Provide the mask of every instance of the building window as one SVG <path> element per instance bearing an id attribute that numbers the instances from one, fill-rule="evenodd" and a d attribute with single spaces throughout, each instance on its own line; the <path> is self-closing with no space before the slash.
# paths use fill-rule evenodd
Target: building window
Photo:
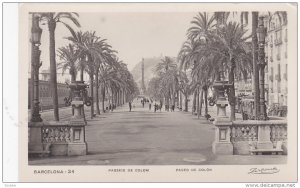
<path id="1" fill-rule="evenodd" d="M 285 71 L 284 78 L 287 82 L 288 76 L 288 64 L 285 65 Z"/>
<path id="2" fill-rule="evenodd" d="M 277 60 L 280 60 L 281 58 L 281 46 L 278 46 L 277 49 Z"/>
<path id="3" fill-rule="evenodd" d="M 271 50 L 270 48 L 271 52 L 270 57 L 270 61 L 273 62 L 273 48 L 271 46 Z"/>
<path id="4" fill-rule="evenodd" d="M 275 45 L 280 45 L 282 42 L 282 30 L 279 30 L 275 32 L 275 43 L 274 41 Z"/>
<path id="5" fill-rule="evenodd" d="M 288 40 L 288 36 L 287 29 L 285 29 L 285 42 L 289 41 Z"/>

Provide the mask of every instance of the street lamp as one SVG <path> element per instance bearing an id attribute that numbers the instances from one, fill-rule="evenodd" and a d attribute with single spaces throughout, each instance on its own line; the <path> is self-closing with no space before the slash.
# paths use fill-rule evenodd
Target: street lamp
<path id="1" fill-rule="evenodd" d="M 31 42 L 36 45 L 38 46 L 42 43 L 40 42 L 41 40 L 42 30 L 39 26 L 39 16 L 38 16 L 35 14 L 33 14 L 32 26 L 31 33 L 32 34 L 31 37 Z"/>
<path id="2" fill-rule="evenodd" d="M 40 68 L 42 64 L 40 61 L 40 56 L 41 52 L 39 49 L 41 42 L 42 29 L 39 26 L 39 18 L 40 18 L 38 14 L 32 13 L 32 21 L 31 38 L 30 42 L 32 43 L 31 65 L 31 83 L 32 89 L 31 91 L 32 95 L 31 101 L 32 99 L 31 106 L 31 122 L 40 122 L 42 121 L 41 116 L 39 112 L 40 107 L 39 104 L 39 68 Z"/>
<path id="3" fill-rule="evenodd" d="M 259 100 L 260 106 L 260 113 L 259 117 L 256 118 L 259 120 L 266 120 L 268 119 L 266 111 L 265 100 L 265 87 L 264 83 L 265 77 L 264 79 L 265 74 L 264 70 L 266 65 L 265 58 L 265 52 L 264 50 L 266 33 L 266 29 L 264 26 L 264 17 L 260 15 L 259 19 L 257 31 L 258 45 L 259 48 L 258 53 L 259 62 L 258 60 L 259 72 L 260 81 L 259 79 L 260 88 L 260 102 Z"/>

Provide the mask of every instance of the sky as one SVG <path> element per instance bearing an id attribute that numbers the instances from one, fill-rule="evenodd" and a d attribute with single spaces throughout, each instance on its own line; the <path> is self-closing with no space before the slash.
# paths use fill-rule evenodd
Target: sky
<path id="1" fill-rule="evenodd" d="M 79 21 L 81 25 L 81 28 L 77 28 L 73 25 L 76 31 L 96 31 L 97 36 L 107 39 L 107 43 L 111 45 L 113 49 L 117 50 L 119 59 L 128 65 L 128 69 L 131 70 L 142 58 L 164 56 L 177 56 L 178 53 L 182 44 L 186 38 L 186 31 L 191 26 L 190 22 L 197 13 L 195 12 L 181 12 L 167 13 L 159 12 L 151 13 L 147 12 L 117 13 L 79 13 Z M 41 57 L 43 64 L 40 70 L 48 69 L 49 65 L 49 34 L 47 25 L 40 25 L 43 30 L 40 48 L 42 52 Z M 67 28 L 60 24 L 58 24 L 55 31 L 56 49 L 66 45 L 70 42 L 63 38 L 71 35 Z M 60 58 L 56 58 L 57 64 Z"/>

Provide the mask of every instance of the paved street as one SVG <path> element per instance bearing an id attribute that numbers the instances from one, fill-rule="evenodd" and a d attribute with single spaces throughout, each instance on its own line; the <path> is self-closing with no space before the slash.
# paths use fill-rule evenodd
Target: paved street
<path id="1" fill-rule="evenodd" d="M 91 120 L 88 118 L 88 124 L 86 127 L 86 139 L 88 146 L 88 155 L 75 157 L 54 157 L 39 159 L 30 159 L 30 164 L 37 165 L 108 165 L 177 165 L 200 164 L 278 164 L 286 162 L 286 156 L 237 156 L 217 156 L 213 154 L 211 148 L 214 137 L 214 126 L 202 117 L 198 119 L 190 113 L 181 112 L 177 111 L 173 112 L 153 112 L 153 107 L 150 112 L 147 104 L 144 109 L 140 104 L 136 103 L 131 113 L 128 109 L 128 104 L 119 107 L 113 112 L 102 114 Z M 71 109 L 67 108 L 60 111 L 63 114 L 69 114 Z M 51 112 L 43 112 L 43 118 L 51 117 Z M 69 116 L 63 115 L 66 121 Z M 90 114 L 87 109 L 86 114 Z"/>

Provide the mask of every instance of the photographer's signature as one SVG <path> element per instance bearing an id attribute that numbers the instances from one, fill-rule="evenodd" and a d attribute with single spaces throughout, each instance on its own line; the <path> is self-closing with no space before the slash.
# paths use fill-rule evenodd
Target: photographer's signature
<path id="1" fill-rule="evenodd" d="M 279 172 L 280 170 L 278 168 L 274 167 L 272 168 L 251 168 L 249 172 L 247 173 L 250 174 L 274 174 Z"/>

